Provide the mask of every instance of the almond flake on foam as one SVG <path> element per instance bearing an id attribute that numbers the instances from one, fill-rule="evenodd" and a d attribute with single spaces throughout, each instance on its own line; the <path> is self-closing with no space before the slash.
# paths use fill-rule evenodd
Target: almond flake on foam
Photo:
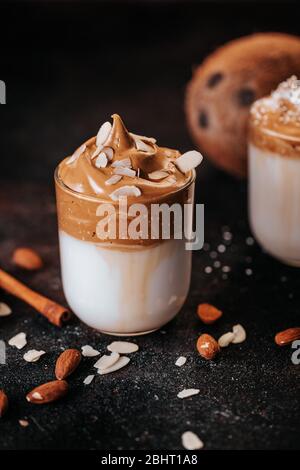
<path id="1" fill-rule="evenodd" d="M 72 156 L 67 160 L 67 164 L 70 164 L 76 161 L 80 156 L 86 149 L 86 144 L 82 144 L 78 149 L 76 149 Z"/>
<path id="2" fill-rule="evenodd" d="M 233 330 L 234 338 L 232 341 L 233 344 L 236 344 L 244 342 L 246 339 L 246 332 L 242 325 L 238 324 L 234 326 L 233 325 Z"/>
<path id="3" fill-rule="evenodd" d="M 176 184 L 177 180 L 175 176 L 173 175 L 172 175 L 168 177 L 167 182 L 170 184 Z"/>
<path id="4" fill-rule="evenodd" d="M 139 197 L 141 194 L 141 192 L 139 188 L 135 186 L 122 186 L 114 191 L 114 192 L 110 194 L 110 198 L 115 201 L 118 201 L 120 197 L 132 197 L 130 196 Z"/>
<path id="5" fill-rule="evenodd" d="M 108 138 L 111 131 L 112 127 L 111 123 L 108 121 L 103 124 L 102 125 L 99 130 L 96 139 L 96 145 L 99 146 L 104 145 Z"/>
<path id="6" fill-rule="evenodd" d="M 116 352 L 113 352 L 109 355 L 103 355 L 94 365 L 95 368 L 102 370 L 104 370 L 111 367 L 119 360 L 120 356 L 120 354 Z"/>
<path id="7" fill-rule="evenodd" d="M 154 144 L 158 141 L 156 139 L 152 137 L 148 137 L 135 134 L 130 132 L 131 133 L 129 133 L 131 137 L 133 137 L 136 141 L 136 139 L 141 140 L 146 142 L 150 142 L 150 143 Z"/>
<path id="8" fill-rule="evenodd" d="M 124 367 L 130 362 L 130 358 L 126 356 L 121 356 L 117 362 L 112 366 L 103 370 L 104 369 L 98 369 L 98 374 L 102 375 L 110 373 L 118 370 Z"/>
<path id="9" fill-rule="evenodd" d="M 179 157 L 174 162 L 177 167 L 182 173 L 186 173 L 197 167 L 202 161 L 203 157 L 200 152 L 198 152 L 194 150 L 186 152 Z"/>
<path id="10" fill-rule="evenodd" d="M 23 357 L 26 362 L 37 362 L 40 358 L 40 357 L 46 353 L 46 352 L 42 350 L 38 351 L 33 349 L 26 352 Z"/>
<path id="11" fill-rule="evenodd" d="M 93 374 L 89 375 L 85 378 L 83 382 L 85 386 L 86 385 L 90 385 L 93 380 L 95 376 L 96 375 L 91 375 Z"/>
<path id="12" fill-rule="evenodd" d="M 136 344 L 131 342 L 123 341 L 115 341 L 113 342 L 107 346 L 107 349 L 112 352 L 116 352 L 120 354 L 129 354 L 135 352 L 139 350 L 139 346 Z"/>
<path id="13" fill-rule="evenodd" d="M 109 186 L 112 185 L 113 185 L 119 182 L 122 178 L 122 176 L 114 174 L 110 178 L 105 181 L 105 185 Z"/>
<path id="14" fill-rule="evenodd" d="M 204 443 L 202 441 L 196 434 L 191 431 L 187 431 L 182 434 L 181 439 L 183 447 L 187 450 L 199 450 L 203 448 L 204 447 Z"/>
<path id="15" fill-rule="evenodd" d="M 175 365 L 179 367 L 183 366 L 186 363 L 187 359 L 187 358 L 183 356 L 181 356 L 176 360 Z"/>
<path id="16" fill-rule="evenodd" d="M 136 139 L 135 142 L 136 148 L 137 150 L 149 153 L 149 152 L 154 153 L 154 151 L 153 147 L 152 147 L 146 143 L 139 139 Z"/>
<path id="17" fill-rule="evenodd" d="M 8 343 L 10 346 L 14 346 L 18 349 L 20 350 L 21 349 L 27 344 L 26 335 L 24 332 L 20 332 L 9 340 Z"/>
<path id="18" fill-rule="evenodd" d="M 156 181 L 164 179 L 168 177 L 169 175 L 169 173 L 165 171 L 161 170 L 157 170 L 157 171 L 152 172 L 148 174 L 148 178 L 151 180 Z"/>
<path id="19" fill-rule="evenodd" d="M 114 174 L 122 176 L 126 176 L 134 178 L 136 175 L 136 171 L 132 169 L 125 167 L 119 167 L 114 169 Z"/>
<path id="20" fill-rule="evenodd" d="M 103 152 L 102 151 L 96 159 L 95 162 L 95 166 L 98 168 L 105 168 L 107 166 L 108 160 L 106 154 Z"/>
<path id="21" fill-rule="evenodd" d="M 198 389 L 185 389 L 183 390 L 177 394 L 177 397 L 181 399 L 187 398 L 192 396 L 195 395 L 199 394 L 200 390 Z"/>
<path id="22" fill-rule="evenodd" d="M 132 165 L 131 162 L 130 158 L 126 158 L 121 160 L 116 160 L 112 162 L 111 166 L 115 168 L 120 167 L 124 167 L 131 168 Z"/>
<path id="23" fill-rule="evenodd" d="M 92 155 L 91 154 L 91 159 L 93 159 L 97 156 L 98 156 L 101 151 L 103 148 L 102 144 L 101 146 L 97 147 L 96 148 Z"/>
<path id="24" fill-rule="evenodd" d="M 227 347 L 233 340 L 235 336 L 233 332 L 228 332 L 224 334 L 218 339 L 218 343 L 221 348 Z"/>
<path id="25" fill-rule="evenodd" d="M 100 352 L 96 350 L 92 347 L 89 345 L 85 345 L 81 347 L 82 355 L 82 356 L 87 357 L 94 357 L 99 355 L 100 353 Z"/>
<path id="26" fill-rule="evenodd" d="M 11 308 L 6 304 L 1 302 L 0 303 L 0 317 L 4 317 L 9 316 L 12 312 Z"/>
<path id="27" fill-rule="evenodd" d="M 104 149 L 103 147 L 103 151 L 106 155 L 109 161 L 113 160 L 114 152 L 113 148 L 109 147 L 105 147 Z"/>

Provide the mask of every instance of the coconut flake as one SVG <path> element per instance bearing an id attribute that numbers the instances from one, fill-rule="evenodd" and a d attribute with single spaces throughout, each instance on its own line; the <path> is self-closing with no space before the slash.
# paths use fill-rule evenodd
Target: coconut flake
<path id="1" fill-rule="evenodd" d="M 114 174 L 122 176 L 135 177 L 136 175 L 136 171 L 126 167 L 118 167 L 114 169 Z"/>
<path id="2" fill-rule="evenodd" d="M 122 186 L 114 191 L 114 192 L 110 194 L 110 198 L 115 201 L 116 201 L 121 197 L 132 197 L 130 196 L 139 197 L 141 194 L 141 192 L 139 188 L 135 186 Z"/>
<path id="3" fill-rule="evenodd" d="M 148 178 L 151 180 L 156 181 L 161 180 L 169 176 L 169 173 L 165 171 L 161 170 L 157 170 L 159 171 L 155 171 L 148 174 Z"/>
<path id="4" fill-rule="evenodd" d="M 177 395 L 177 397 L 182 399 L 187 398 L 191 396 L 199 394 L 200 390 L 199 389 L 195 389 L 191 388 L 192 389 L 184 389 L 180 392 Z"/>
<path id="5" fill-rule="evenodd" d="M 126 356 L 121 356 L 118 361 L 112 366 L 103 370 L 104 369 L 98 369 L 98 374 L 102 375 L 110 373 L 118 370 L 124 367 L 130 362 L 130 358 Z"/>
<path id="6" fill-rule="evenodd" d="M 108 179 L 105 181 L 105 185 L 109 186 L 112 185 L 113 185 L 119 182 L 122 178 L 122 176 L 118 175 L 114 174 L 116 175 L 113 175 Z"/>
<path id="7" fill-rule="evenodd" d="M 246 339 L 246 332 L 242 325 L 238 324 L 234 326 L 233 325 L 233 330 L 234 338 L 232 341 L 233 344 L 236 344 L 244 342 Z"/>
<path id="8" fill-rule="evenodd" d="M 137 344 L 131 342 L 121 341 L 115 341 L 113 342 L 107 346 L 107 349 L 112 352 L 116 352 L 120 354 L 129 354 L 138 351 L 139 347 Z"/>
<path id="9" fill-rule="evenodd" d="M 108 160 L 106 154 L 103 152 L 102 151 L 96 159 L 95 164 L 95 166 L 98 168 L 105 168 L 107 166 Z"/>
<path id="10" fill-rule="evenodd" d="M 26 352 L 23 357 L 26 362 L 37 362 L 40 358 L 41 356 L 45 354 L 45 351 L 41 350 L 39 351 L 33 349 Z"/>
<path id="11" fill-rule="evenodd" d="M 89 385 L 93 380 L 95 376 L 96 375 L 89 375 L 84 379 L 83 383 L 86 385 Z"/>
<path id="12" fill-rule="evenodd" d="M 120 356 L 120 354 L 116 352 L 113 352 L 109 355 L 103 355 L 94 365 L 95 368 L 99 369 L 104 370 L 111 367 L 119 360 Z"/>
<path id="13" fill-rule="evenodd" d="M 203 448 L 204 444 L 198 436 L 194 433 L 190 431 L 187 431 L 182 434 L 181 438 L 183 447 L 187 450 L 198 450 Z"/>
<path id="14" fill-rule="evenodd" d="M 8 342 L 8 343 L 10 346 L 14 346 L 18 349 L 20 350 L 21 349 L 27 344 L 26 335 L 24 332 L 20 332 L 20 333 L 11 338 Z"/>
<path id="15" fill-rule="evenodd" d="M 182 173 L 186 173 L 197 167 L 202 161 L 203 157 L 201 153 L 194 150 L 186 152 L 179 157 L 174 162 L 177 167 Z"/>
<path id="16" fill-rule="evenodd" d="M 92 347 L 90 345 L 86 345 L 81 347 L 82 352 L 82 356 L 87 357 L 94 357 L 99 355 L 100 353 L 100 352 L 96 350 Z"/>
<path id="17" fill-rule="evenodd" d="M 1 302 L 0 303 L 0 317 L 4 317 L 9 316 L 12 312 L 11 308 L 6 304 Z"/>
<path id="18" fill-rule="evenodd" d="M 131 162 L 130 158 L 126 158 L 121 160 L 116 160 L 110 165 L 115 168 L 120 167 L 126 167 L 131 168 Z"/>
<path id="19" fill-rule="evenodd" d="M 104 144 L 108 138 L 111 131 L 112 127 L 111 123 L 108 121 L 103 124 L 102 125 L 99 130 L 96 139 L 96 144 L 97 146 L 104 145 Z"/>
<path id="20" fill-rule="evenodd" d="M 176 360 L 175 365 L 179 367 L 183 366 L 186 363 L 187 359 L 187 358 L 183 356 L 181 356 Z"/>

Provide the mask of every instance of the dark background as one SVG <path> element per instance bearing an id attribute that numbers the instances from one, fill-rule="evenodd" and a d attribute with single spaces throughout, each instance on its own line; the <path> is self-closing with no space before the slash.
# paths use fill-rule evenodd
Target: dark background
<path id="1" fill-rule="evenodd" d="M 81 381 L 92 371 L 91 360 L 84 360 L 80 369 L 70 381 L 71 395 L 61 402 L 42 408 L 27 404 L 24 397 L 31 388 L 53 377 L 53 363 L 61 349 L 90 344 L 104 352 L 110 338 L 93 332 L 76 321 L 63 330 L 57 330 L 23 304 L 0 291 L 0 299 L 13 307 L 15 315 L 1 320 L 0 335 L 5 341 L 20 331 L 26 331 L 29 339 L 28 347 L 47 350 L 47 354 L 36 364 L 26 364 L 22 358 L 23 351 L 7 348 L 7 365 L 0 367 L 0 384 L 8 393 L 11 403 L 10 412 L 0 422 L 0 448 L 165 449 L 179 449 L 181 432 L 190 429 L 198 433 L 208 449 L 295 449 L 300 447 L 299 367 L 291 364 L 291 348 L 279 349 L 274 344 L 273 335 L 281 329 L 299 325 L 300 287 L 299 271 L 282 265 L 261 251 L 257 245 L 248 246 L 245 241 L 250 234 L 247 219 L 246 182 L 240 182 L 216 169 L 207 160 L 198 171 L 197 200 L 205 203 L 205 235 L 208 251 L 195 252 L 191 293 L 180 315 L 161 332 L 137 339 L 142 351 L 134 356 L 130 367 L 111 375 L 96 378 L 93 384 L 84 388 Z M 219 45 L 233 38 L 258 31 L 282 31 L 300 34 L 299 7 L 296 3 L 156 2 L 80 2 L 0 3 L 0 41 L 1 47 L 0 78 L 7 84 L 7 105 L 0 107 L 0 265 L 36 289 L 59 301 L 64 302 L 60 283 L 55 210 L 52 177 L 56 164 L 90 136 L 95 135 L 101 123 L 118 111 L 131 131 L 157 137 L 160 143 L 184 150 L 194 147 L 186 130 L 183 104 L 185 87 L 194 66 Z M 195 354 L 195 342 L 200 332 L 207 331 L 218 337 L 238 322 L 245 326 L 248 336 L 246 343 L 228 348 L 215 362 L 207 363 Z M 25 244 L 36 248 L 46 261 L 45 270 L 35 274 L 26 274 L 12 266 L 10 259 L 14 247 Z M 213 327 L 204 328 L 195 316 L 196 305 L 207 300 L 224 310 L 224 319 Z M 222 233 L 229 228 L 233 234 L 233 240 L 219 260 L 232 268 L 228 276 L 217 268 L 208 276 L 203 269 L 213 264 L 210 255 L 222 241 Z M 175 397 L 182 388 L 200 387 L 200 396 L 181 401 Z M 188 356 L 187 365 L 180 369 L 173 365 L 180 354 Z M 31 425 L 24 429 L 19 426 L 18 419 L 26 417 Z M 248 277 L 244 271 L 250 267 L 254 273 Z"/>

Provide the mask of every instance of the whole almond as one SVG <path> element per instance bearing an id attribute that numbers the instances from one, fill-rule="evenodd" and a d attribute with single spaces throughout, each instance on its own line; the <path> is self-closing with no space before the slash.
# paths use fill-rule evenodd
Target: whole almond
<path id="1" fill-rule="evenodd" d="M 197 313 L 202 322 L 206 324 L 212 324 L 222 316 L 222 311 L 218 309 L 214 306 L 210 304 L 206 303 L 201 303 L 203 304 L 199 304 L 197 309 Z"/>
<path id="2" fill-rule="evenodd" d="M 12 261 L 18 266 L 24 269 L 29 270 L 36 270 L 40 269 L 43 265 L 43 262 L 39 254 L 35 251 L 29 248 L 28 248 L 22 247 L 24 248 L 17 248 L 14 252 L 12 257 Z"/>
<path id="3" fill-rule="evenodd" d="M 69 376 L 78 366 L 81 360 L 81 352 L 76 349 L 67 349 L 59 356 L 56 362 L 55 375 L 58 380 L 62 380 Z"/>
<path id="4" fill-rule="evenodd" d="M 300 339 L 300 327 L 296 327 L 294 328 L 290 328 L 280 332 L 276 334 L 275 339 L 275 343 L 280 346 L 290 345 L 293 341 L 298 340 Z"/>
<path id="5" fill-rule="evenodd" d="M 206 334 L 203 334 L 198 338 L 197 343 L 197 349 L 200 355 L 204 358 L 208 360 L 212 360 L 216 355 L 219 352 L 220 348 L 216 340 L 210 335 Z"/>
<path id="6" fill-rule="evenodd" d="M 35 388 L 27 394 L 26 398 L 28 402 L 36 404 L 44 404 L 48 403 L 53 402 L 65 396 L 68 390 L 68 385 L 66 381 L 62 380 L 56 380 L 41 385 Z"/>
<path id="7" fill-rule="evenodd" d="M 6 394 L 3 390 L 0 390 L 0 418 L 4 415 L 8 408 L 8 398 Z"/>

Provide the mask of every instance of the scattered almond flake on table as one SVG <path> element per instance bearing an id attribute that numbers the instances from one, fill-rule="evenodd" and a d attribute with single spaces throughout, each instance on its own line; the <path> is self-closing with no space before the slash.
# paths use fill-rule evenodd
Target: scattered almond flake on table
<path id="1" fill-rule="evenodd" d="M 187 359 L 187 358 L 183 356 L 181 356 L 176 360 L 175 365 L 179 367 L 183 366 L 186 363 Z"/>
<path id="2" fill-rule="evenodd" d="M 103 124 L 102 125 L 99 130 L 96 139 L 96 144 L 97 146 L 104 145 L 104 144 L 108 138 L 111 131 L 112 127 L 111 123 L 108 121 Z"/>
<path id="3" fill-rule="evenodd" d="M 152 172 L 148 174 L 148 178 L 151 180 L 156 181 L 161 180 L 168 177 L 169 175 L 170 174 L 166 171 L 161 170 L 157 170 L 157 171 Z"/>
<path id="4" fill-rule="evenodd" d="M 182 173 L 186 173 L 197 167 L 202 161 L 203 157 L 200 152 L 194 150 L 186 152 L 179 157 L 174 162 L 177 167 Z"/>
<path id="5" fill-rule="evenodd" d="M 124 367 L 130 362 L 130 358 L 126 356 L 121 356 L 117 362 L 112 366 L 103 370 L 102 369 L 98 369 L 98 374 L 102 375 L 110 373 L 118 370 Z"/>
<path id="6" fill-rule="evenodd" d="M 111 199 L 115 201 L 119 200 L 120 197 L 131 197 L 129 196 L 139 197 L 141 194 L 141 192 L 139 188 L 135 186 L 122 186 L 114 191 L 114 192 L 110 194 Z"/>
<path id="7" fill-rule="evenodd" d="M 199 389 L 195 389 L 191 388 L 192 389 L 185 389 L 178 393 L 177 396 L 177 397 L 182 399 L 187 398 L 191 396 L 199 394 L 200 390 Z"/>
<path id="8" fill-rule="evenodd" d="M 121 160 L 116 160 L 110 165 L 115 168 L 120 167 L 126 167 L 131 168 L 131 162 L 130 158 L 126 158 Z"/>
<path id="9" fill-rule="evenodd" d="M 99 355 L 100 353 L 100 352 L 96 350 L 92 347 L 89 345 L 85 345 L 81 347 L 82 352 L 82 356 L 87 357 L 94 357 Z"/>
<path id="10" fill-rule="evenodd" d="M 122 178 L 122 176 L 114 174 L 110 178 L 105 181 L 105 185 L 109 186 L 112 185 L 113 185 L 119 182 Z"/>
<path id="11" fill-rule="evenodd" d="M 129 133 L 131 137 L 133 137 L 136 141 L 136 139 L 140 140 L 154 144 L 156 143 L 156 139 L 152 137 L 148 137 L 135 134 L 131 132 Z"/>
<path id="12" fill-rule="evenodd" d="M 82 144 L 74 153 L 67 161 L 67 164 L 71 164 L 76 161 L 79 157 L 86 149 L 86 144 Z"/>
<path id="13" fill-rule="evenodd" d="M 218 341 L 219 346 L 223 348 L 228 346 L 233 340 L 235 336 L 233 332 L 227 332 L 220 337 Z"/>
<path id="14" fill-rule="evenodd" d="M 41 356 L 45 354 L 45 351 L 41 350 L 40 351 L 34 350 L 30 350 L 26 352 L 23 357 L 25 361 L 30 362 L 37 362 L 40 358 Z"/>
<path id="15" fill-rule="evenodd" d="M 28 427 L 29 425 L 29 424 L 28 420 L 24 419 L 20 419 L 19 422 L 20 426 L 24 427 Z"/>
<path id="16" fill-rule="evenodd" d="M 114 174 L 121 176 L 126 176 L 134 178 L 136 175 L 136 174 L 135 170 L 131 169 L 127 167 L 118 167 L 114 169 Z"/>
<path id="17" fill-rule="evenodd" d="M 119 360 L 120 356 L 120 354 L 116 352 L 113 352 L 109 355 L 103 355 L 94 365 L 95 368 L 99 369 L 104 370 L 111 367 L 112 366 Z"/>
<path id="18" fill-rule="evenodd" d="M 6 304 L 2 302 L 0 302 L 0 317 L 4 317 L 9 316 L 12 312 L 11 308 Z"/>
<path id="19" fill-rule="evenodd" d="M 246 339 L 246 332 L 242 325 L 238 324 L 234 326 L 233 327 L 234 338 L 232 341 L 233 344 L 236 344 L 244 342 Z"/>
<path id="20" fill-rule="evenodd" d="M 112 352 L 116 352 L 120 354 L 129 354 L 138 351 L 139 347 L 137 344 L 131 342 L 123 341 L 115 341 L 113 342 L 107 346 L 107 349 Z"/>
<path id="21" fill-rule="evenodd" d="M 107 166 L 108 160 L 106 154 L 103 152 L 102 151 L 96 159 L 95 164 L 95 166 L 98 168 L 105 168 Z"/>
<path id="22" fill-rule="evenodd" d="M 135 143 L 137 150 L 138 150 L 149 153 L 150 152 L 154 153 L 154 151 L 153 147 L 147 144 L 141 140 L 136 138 Z"/>
<path id="23" fill-rule="evenodd" d="M 8 343 L 10 346 L 14 346 L 18 349 L 20 350 L 21 349 L 27 344 L 26 335 L 24 332 L 20 332 L 9 340 Z"/>
<path id="24" fill-rule="evenodd" d="M 205 446 L 204 445 L 200 438 L 194 433 L 190 431 L 187 431 L 182 434 L 181 438 L 183 447 L 187 450 L 197 450 L 201 449 Z"/>
<path id="25" fill-rule="evenodd" d="M 93 380 L 95 376 L 96 375 L 89 375 L 84 379 L 83 383 L 86 385 L 92 384 L 91 383 Z"/>

